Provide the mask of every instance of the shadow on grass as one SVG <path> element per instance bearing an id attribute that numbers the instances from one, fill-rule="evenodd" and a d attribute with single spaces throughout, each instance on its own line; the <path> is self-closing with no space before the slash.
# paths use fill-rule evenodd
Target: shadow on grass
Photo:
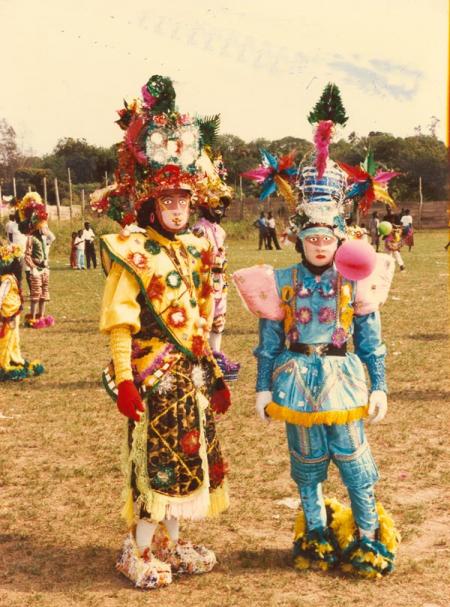
<path id="1" fill-rule="evenodd" d="M 65 381 L 45 382 L 44 385 L 46 389 L 78 389 L 102 388 L 103 386 L 101 378 L 94 380 L 87 380 L 79 379 L 71 381 Z"/>
<path id="2" fill-rule="evenodd" d="M 232 572 L 239 572 L 252 570 L 292 569 L 292 550 L 288 549 L 276 550 L 278 549 L 262 549 L 258 550 L 238 550 L 221 556 L 220 561 L 220 566 L 225 568 Z"/>
<path id="3" fill-rule="evenodd" d="M 114 570 L 114 565 L 118 552 L 108 547 L 95 545 L 88 546 L 72 547 L 60 545 L 44 545 L 31 536 L 1 534 L 0 539 L 0 561 L 1 565 L 0 582 L 0 588 L 4 590 L 13 590 L 19 592 L 60 592 L 74 590 L 84 590 L 91 589 L 93 585 L 97 589 L 106 588 L 112 590 L 130 586 L 127 580 Z"/>
<path id="4" fill-rule="evenodd" d="M 450 401 L 450 391 L 440 390 L 407 390 L 393 391 L 389 394 L 392 399 L 399 399 L 413 401 L 437 401 L 442 400 L 447 402 Z"/>
<path id="5" fill-rule="evenodd" d="M 411 336 L 409 336 L 409 339 L 413 340 L 428 341 L 444 341 L 448 339 L 448 334 L 446 333 L 418 333 L 420 334 L 415 334 Z"/>

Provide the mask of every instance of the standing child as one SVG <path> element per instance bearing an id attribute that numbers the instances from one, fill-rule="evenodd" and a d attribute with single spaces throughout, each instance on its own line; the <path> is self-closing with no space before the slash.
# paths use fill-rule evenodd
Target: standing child
<path id="1" fill-rule="evenodd" d="M 76 257 L 76 269 L 79 270 L 85 269 L 85 241 L 82 235 L 84 231 L 79 230 L 76 235 L 73 245 L 75 249 Z"/>
<path id="2" fill-rule="evenodd" d="M 30 313 L 26 319 L 26 326 L 38 329 L 49 327 L 55 323 L 52 315 L 45 315 L 46 303 L 50 300 L 49 289 L 49 282 L 50 274 L 48 254 L 48 239 L 47 212 L 40 196 L 37 192 L 28 192 L 18 206 L 18 213 L 20 221 L 19 228 L 21 232 L 27 236 L 25 254 L 25 264 L 30 270 L 30 294 L 31 304 Z"/>
<path id="3" fill-rule="evenodd" d="M 43 366 L 37 361 L 30 363 L 24 360 L 20 352 L 19 329 L 19 316 L 22 309 L 22 300 L 20 288 L 21 260 L 21 252 L 20 247 L 0 240 L 0 381 L 11 380 L 18 380 L 43 373 Z"/>

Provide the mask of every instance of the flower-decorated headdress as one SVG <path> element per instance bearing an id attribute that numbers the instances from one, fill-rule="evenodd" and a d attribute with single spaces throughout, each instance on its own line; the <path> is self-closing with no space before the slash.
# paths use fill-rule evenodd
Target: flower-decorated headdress
<path id="1" fill-rule="evenodd" d="M 0 239 L 0 270 L 7 269 L 16 259 L 20 259 L 23 255 L 21 248 L 17 245 L 9 242 L 3 239 Z"/>
<path id="2" fill-rule="evenodd" d="M 99 213 L 104 213 L 125 226 L 135 220 L 137 210 L 148 199 L 157 196 L 162 190 L 179 188 L 191 190 L 195 198 L 198 184 L 205 176 L 198 163 L 204 146 L 211 143 L 217 133 L 219 116 L 202 119 L 179 113 L 175 107 L 175 91 L 171 79 L 154 74 L 142 88 L 142 99 L 127 103 L 119 112 L 118 124 L 125 131 L 124 138 L 119 147 L 118 156 L 118 168 L 115 175 L 115 184 L 94 193 L 91 197 L 91 207 Z"/>
<path id="3" fill-rule="evenodd" d="M 199 159 L 197 165 L 203 176 L 197 183 L 196 188 L 196 193 L 199 206 L 213 209 L 218 207 L 225 198 L 231 203 L 233 193 L 232 188 L 226 184 L 227 171 L 223 162 L 222 156 L 219 154 L 214 158 L 211 148 L 206 146 Z"/>
<path id="4" fill-rule="evenodd" d="M 311 224 L 321 224 L 326 225 L 333 229 L 339 237 L 343 237 L 345 229 L 344 212 L 344 205 L 347 182 L 346 175 L 338 165 L 329 158 L 329 147 L 337 125 L 345 125 L 348 119 L 340 95 L 340 91 L 336 85 L 329 83 L 325 88 L 320 98 L 308 116 L 308 121 L 315 126 L 314 137 L 314 151 L 304 157 L 298 168 L 296 185 L 301 195 L 297 209 L 297 214 L 293 219 L 294 228 L 298 231 Z"/>
<path id="5" fill-rule="evenodd" d="M 48 215 L 41 197 L 37 192 L 28 192 L 24 197 L 17 205 L 16 209 L 19 217 L 19 229 L 24 233 L 28 233 L 35 230 L 40 224 L 47 221 Z"/>

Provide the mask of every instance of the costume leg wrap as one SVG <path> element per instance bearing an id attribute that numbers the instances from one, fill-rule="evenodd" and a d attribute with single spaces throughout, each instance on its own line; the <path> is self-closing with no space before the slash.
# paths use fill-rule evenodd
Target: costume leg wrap
<path id="1" fill-rule="evenodd" d="M 317 485 L 303 486 L 299 486 L 299 490 L 303 511 L 305 516 L 307 529 L 309 530 L 326 527 L 327 523 L 327 519 L 321 484 L 315 484 Z"/>

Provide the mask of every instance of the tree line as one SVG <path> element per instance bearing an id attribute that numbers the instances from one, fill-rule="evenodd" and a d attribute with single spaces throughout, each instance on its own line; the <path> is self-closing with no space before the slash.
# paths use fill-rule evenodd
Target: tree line
<path id="1" fill-rule="evenodd" d="M 111 184 L 116 166 L 117 144 L 107 147 L 91 145 L 86 140 L 69 137 L 60 139 L 51 153 L 41 156 L 22 153 L 19 148 L 15 131 L 4 119 L 0 119 L 0 183 L 3 195 L 13 195 L 13 178 L 15 178 L 18 198 L 23 196 L 30 187 L 42 193 L 43 178 L 46 178 L 49 203 L 55 202 L 54 177 L 58 179 L 60 195 L 63 201 L 69 197 L 68 168 L 70 171 L 75 203 L 82 188 L 90 192 L 108 180 Z M 418 183 L 421 176 L 424 200 L 445 200 L 448 196 L 447 168 L 448 164 L 447 147 L 433 134 L 427 135 L 420 133 L 405 138 L 382 132 L 370 132 L 366 137 L 351 133 L 346 140 L 342 138 L 330 146 L 331 158 L 355 165 L 362 162 L 368 150 L 372 150 L 376 161 L 381 168 L 398 171 L 402 174 L 390 184 L 390 193 L 398 202 L 418 199 Z M 278 155 L 283 155 L 295 148 L 298 161 L 313 148 L 312 143 L 304 139 L 289 136 L 273 141 L 261 138 L 246 142 L 235 135 L 225 134 L 218 136 L 214 151 L 222 153 L 228 172 L 228 183 L 236 188 L 236 195 L 240 195 L 240 186 L 244 197 L 258 195 L 258 188 L 252 183 L 240 178 L 240 174 L 260 164 L 260 149 L 264 148 Z"/>

